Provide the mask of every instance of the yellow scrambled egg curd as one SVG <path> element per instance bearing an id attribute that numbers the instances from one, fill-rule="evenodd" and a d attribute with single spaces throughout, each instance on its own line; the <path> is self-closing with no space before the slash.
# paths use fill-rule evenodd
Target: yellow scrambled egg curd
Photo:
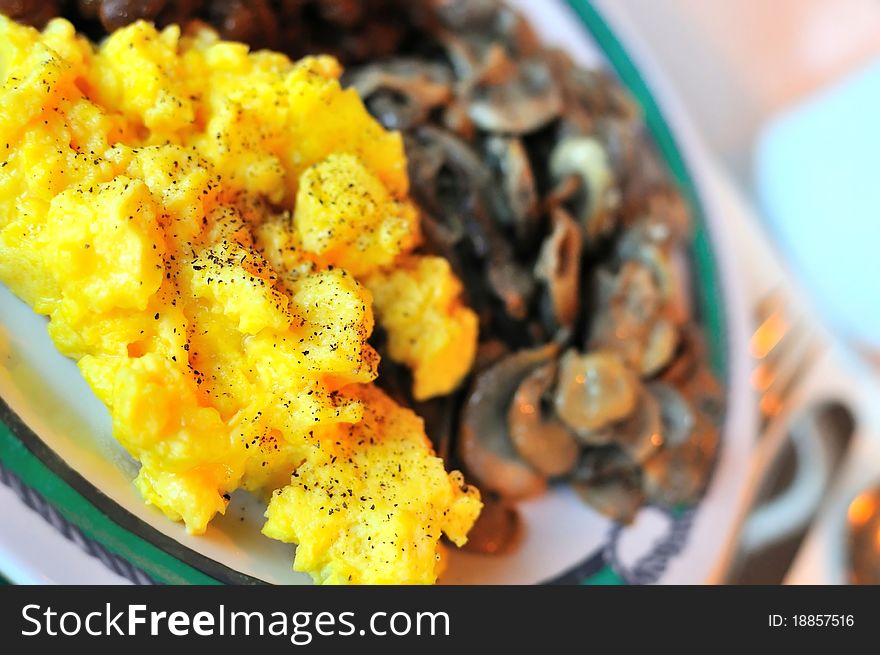
<path id="1" fill-rule="evenodd" d="M 373 306 L 388 337 L 389 355 L 393 360 L 407 365 L 413 372 L 413 394 L 417 401 L 444 394 L 455 387 L 470 370 L 475 356 L 478 331 L 478 317 L 460 301 L 462 286 L 445 259 L 430 256 L 400 258 L 396 267 L 378 270 L 366 278 L 365 282 L 373 297 Z"/>
<path id="2" fill-rule="evenodd" d="M 340 88 L 338 63 L 324 56 L 293 63 L 279 53 L 255 52 L 198 27 L 184 37 L 175 26 L 159 32 L 143 21 L 117 31 L 97 48 L 76 34 L 69 23 L 54 19 L 42 33 L 0 18 L 0 279 L 48 320 L 48 331 L 62 353 L 76 359 L 85 378 L 111 412 L 115 437 L 142 465 L 135 483 L 145 499 L 195 533 L 202 533 L 213 516 L 225 511 L 229 493 L 240 487 L 271 496 L 265 533 L 299 545 L 294 566 L 322 582 L 433 582 L 441 532 L 460 545 L 481 508 L 478 493 L 434 456 L 420 420 L 372 387 L 379 357 L 367 341 L 373 329 L 373 300 L 365 280 L 375 287 L 380 321 L 386 315 L 393 356 L 414 366 L 418 396 L 449 392 L 466 373 L 476 340 L 474 315 L 457 302 L 458 282 L 436 261 L 409 254 L 419 239 L 417 212 L 407 199 L 405 159 L 399 134 L 386 132 L 369 116 L 354 91 Z M 392 295 L 413 309 L 403 318 Z M 410 344 L 413 334 L 433 333 Z"/>
<path id="3" fill-rule="evenodd" d="M 405 579 L 412 583 L 433 583 L 438 559 L 435 543 L 442 532 L 460 546 L 481 508 L 476 490 L 467 486 L 458 471 L 446 476 L 441 459 L 423 457 L 429 445 L 424 434 L 422 422 L 411 410 L 398 406 L 371 384 L 359 388 L 365 415 L 361 422 L 340 427 L 312 445 L 313 452 L 294 474 L 290 485 L 276 492 L 269 505 L 264 533 L 277 539 L 298 543 L 295 566 L 314 572 L 327 582 L 352 582 L 362 584 L 386 584 Z"/>

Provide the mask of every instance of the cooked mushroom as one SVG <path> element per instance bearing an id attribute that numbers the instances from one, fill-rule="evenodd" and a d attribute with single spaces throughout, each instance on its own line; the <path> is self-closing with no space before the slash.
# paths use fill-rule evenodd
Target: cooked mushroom
<path id="1" fill-rule="evenodd" d="M 692 503 L 698 498 L 704 488 L 714 461 L 718 443 L 717 429 L 707 415 L 695 409 L 678 390 L 664 383 L 653 383 L 648 387 L 660 404 L 663 423 L 663 447 L 643 463 L 643 484 L 647 496 L 656 502 L 670 506 L 683 503 Z"/>
<path id="2" fill-rule="evenodd" d="M 535 131 L 558 116 L 562 108 L 562 98 L 546 63 L 536 58 L 520 60 L 510 77 L 499 83 L 479 83 L 470 91 L 468 114 L 479 128 L 488 132 L 520 135 Z"/>
<path id="3" fill-rule="evenodd" d="M 445 27 L 458 33 L 480 33 L 487 41 L 501 43 L 513 53 L 520 54 L 529 54 L 538 48 L 539 42 L 529 23 L 518 13 L 497 0 L 434 0 L 433 4 L 439 19 Z"/>
<path id="4" fill-rule="evenodd" d="M 515 499 L 533 496 L 542 492 L 546 485 L 545 478 L 522 459 L 514 448 L 508 428 L 508 410 L 520 382 L 536 367 L 545 363 L 554 356 L 557 349 L 554 343 L 538 349 L 518 351 L 502 359 L 496 364 L 477 376 L 463 409 L 459 449 L 460 455 L 468 471 L 484 489 L 493 491 L 506 498 Z"/>
<path id="5" fill-rule="evenodd" d="M 492 555 L 505 553 L 512 551 L 521 538 L 523 531 L 522 519 L 515 507 L 491 494 L 485 494 L 482 499 L 483 507 L 476 522 L 469 532 L 467 541 L 463 548 L 470 552 Z"/>
<path id="6" fill-rule="evenodd" d="M 579 450 L 578 444 L 571 432 L 551 411 L 549 393 L 555 380 L 557 366 L 554 360 L 541 365 L 525 377 L 514 394 L 508 414 L 508 429 L 514 446 L 521 457 L 539 472 L 548 477 L 560 476 L 570 471 L 577 462 Z"/>
<path id="7" fill-rule="evenodd" d="M 568 136 L 579 136 L 593 134 L 595 126 L 594 115 L 580 100 L 576 91 L 572 86 L 570 77 L 576 66 L 570 55 L 566 51 L 556 48 L 544 48 L 541 52 L 542 57 L 547 61 L 553 76 L 561 92 L 563 103 L 563 110 L 560 117 L 557 136 L 561 138 Z"/>
<path id="8" fill-rule="evenodd" d="M 570 66 L 565 73 L 564 84 L 570 97 L 592 115 L 605 117 L 612 116 L 631 121 L 640 121 L 640 110 L 634 101 L 612 77 L 603 70 L 587 69 L 577 66 Z"/>
<path id="9" fill-rule="evenodd" d="M 603 348 L 615 351 L 635 370 L 641 370 L 646 343 L 655 320 L 661 308 L 660 294 L 651 271 L 639 262 L 625 262 L 616 276 L 605 269 L 599 269 L 596 274 L 598 289 L 598 311 L 589 334 L 588 345 L 593 348 Z"/>
<path id="10" fill-rule="evenodd" d="M 456 31 L 471 30 L 485 30 L 490 27 L 501 5 L 498 0 L 432 0 L 432 4 L 438 18 L 445 27 Z"/>
<path id="11" fill-rule="evenodd" d="M 691 403 L 694 408 L 699 412 L 706 415 L 714 425 L 720 424 L 724 406 L 724 399 L 721 387 L 717 379 L 710 371 L 706 362 L 701 360 L 696 367 L 692 374 L 680 387 L 681 392 Z"/>
<path id="12" fill-rule="evenodd" d="M 650 270 L 655 280 L 657 289 L 662 303 L 671 299 L 676 291 L 674 274 L 668 245 L 655 239 L 651 233 L 650 226 L 646 226 L 639 230 L 628 230 L 618 242 L 616 250 L 619 258 L 625 262 L 639 262 Z"/>
<path id="13" fill-rule="evenodd" d="M 533 237 L 537 227 L 538 209 L 538 194 L 528 155 L 521 140 L 514 137 L 492 136 L 485 141 L 486 154 L 495 174 L 498 193 L 492 194 L 496 201 L 495 214 L 512 232 L 519 244 L 527 244 Z"/>
<path id="14" fill-rule="evenodd" d="M 651 145 L 643 140 L 638 147 L 630 167 L 621 181 L 622 200 L 618 214 L 622 223 L 627 226 L 634 220 L 639 219 L 645 215 L 653 193 L 670 188 L 670 175 L 655 150 Z"/>
<path id="15" fill-rule="evenodd" d="M 660 405 L 655 396 L 639 384 L 637 407 L 630 417 L 609 429 L 609 442 L 617 446 L 627 453 L 632 460 L 638 463 L 643 462 L 656 452 L 663 444 L 663 426 Z"/>
<path id="16" fill-rule="evenodd" d="M 505 54 L 519 57 L 532 55 L 539 48 L 539 41 L 527 21 L 519 14 L 496 0 L 438 0 L 433 3 L 440 25 L 434 27 L 434 36 L 442 43 L 459 79 L 468 87 L 484 75 L 493 48 L 501 48 Z"/>
<path id="17" fill-rule="evenodd" d="M 653 324 L 648 334 L 644 349 L 642 353 L 639 372 L 644 377 L 651 377 L 669 363 L 674 355 L 678 340 L 679 333 L 672 321 L 660 316 Z"/>
<path id="18" fill-rule="evenodd" d="M 473 369 L 474 372 L 478 373 L 483 371 L 493 365 L 509 353 L 509 348 L 501 339 L 495 338 L 491 338 L 479 343 Z"/>
<path id="19" fill-rule="evenodd" d="M 628 120 L 615 116 L 605 116 L 596 121 L 595 133 L 598 139 L 602 144 L 607 155 L 609 163 L 616 179 L 625 183 L 633 172 L 638 163 L 639 153 L 643 128 L 641 121 Z"/>
<path id="20" fill-rule="evenodd" d="M 469 145 L 451 133 L 426 125 L 411 132 L 406 140 L 409 172 L 414 196 L 419 203 L 435 221 L 425 232 L 442 235 L 437 240 L 455 243 L 465 240 L 473 256 L 486 264 L 485 277 L 474 274 L 479 272 L 459 261 L 456 253 L 448 253 L 456 273 L 473 285 L 476 291 L 488 281 L 489 288 L 502 303 L 507 314 L 515 319 L 524 319 L 536 284 L 531 276 L 516 258 L 511 244 L 501 233 L 489 215 L 484 196 L 490 184 L 491 175 L 487 167 Z"/>
<path id="21" fill-rule="evenodd" d="M 580 228 L 567 212 L 560 207 L 552 211 L 553 229 L 543 243 L 535 269 L 535 276 L 544 283 L 544 291 L 548 295 L 552 312 L 552 320 L 546 320 L 550 325 L 571 328 L 576 320 L 581 303 L 580 292 L 580 284 L 582 241 Z"/>
<path id="22" fill-rule="evenodd" d="M 487 238 L 466 225 L 467 215 L 482 202 L 481 194 L 492 178 L 488 169 L 467 144 L 453 135 L 432 126 L 423 126 L 408 133 L 405 139 L 408 171 L 413 195 L 421 207 L 447 231 L 449 240 L 456 242 L 466 237 L 471 237 L 476 254 L 484 257 L 488 248 Z"/>
<path id="23" fill-rule="evenodd" d="M 681 194 L 671 186 L 665 178 L 650 183 L 631 177 L 627 181 L 627 189 L 637 184 L 644 185 L 645 189 L 635 189 L 626 191 L 627 204 L 621 210 L 621 215 L 627 231 L 634 230 L 650 241 L 672 248 L 684 243 L 691 232 L 691 217 L 685 201 Z M 655 173 L 658 178 L 663 173 Z"/>
<path id="24" fill-rule="evenodd" d="M 351 72 L 345 79 L 358 92 L 369 110 L 387 129 L 406 130 L 423 123 L 427 118 L 431 110 L 447 102 L 451 97 L 452 74 L 448 68 L 438 63 L 427 63 L 421 60 L 400 58 L 384 62 L 371 64 Z"/>
<path id="25" fill-rule="evenodd" d="M 619 203 L 619 193 L 607 154 L 601 144 L 594 136 L 572 136 L 561 139 L 550 156 L 550 174 L 556 184 L 563 182 L 569 175 L 578 175 L 583 181 L 583 185 L 572 208 L 572 212 L 577 220 L 584 226 L 588 239 L 593 240 L 610 232 L 614 225 L 614 210 Z"/>
<path id="26" fill-rule="evenodd" d="M 468 114 L 467 107 L 462 101 L 457 98 L 451 102 L 447 103 L 443 109 L 441 121 L 443 126 L 465 140 L 470 141 L 474 138 L 476 131 L 476 127 Z"/>
<path id="27" fill-rule="evenodd" d="M 666 186 L 649 195 L 646 214 L 652 224 L 665 226 L 670 236 L 667 243 L 680 243 L 686 240 L 691 231 L 691 219 L 689 210 L 682 194 L 670 186 Z"/>
<path id="28" fill-rule="evenodd" d="M 641 484 L 641 475 L 638 467 L 629 456 L 616 446 L 586 449 L 572 477 L 572 483 L 575 490 L 584 501 L 604 515 L 623 524 L 628 524 L 632 522 L 645 499 Z"/>
<path id="29" fill-rule="evenodd" d="M 502 301 L 505 311 L 510 317 L 521 320 L 526 318 L 531 298 L 534 293 L 535 283 L 532 277 L 513 256 L 512 250 L 506 241 L 499 240 L 490 254 L 487 274 L 488 280 L 496 296 Z"/>
<path id="30" fill-rule="evenodd" d="M 545 196 L 543 200 L 543 208 L 545 212 L 551 213 L 557 208 L 566 206 L 570 203 L 574 202 L 576 197 L 583 192 L 583 179 L 578 175 L 572 174 L 567 176 L 557 183 Z"/>
<path id="31" fill-rule="evenodd" d="M 686 325 L 679 332 L 679 337 L 676 349 L 670 362 L 661 375 L 661 380 L 675 387 L 683 386 L 696 375 L 698 368 L 706 353 L 706 349 L 698 329 L 693 325 Z"/>
<path id="32" fill-rule="evenodd" d="M 555 405 L 558 416 L 586 443 L 607 443 L 608 436 L 602 433 L 603 429 L 630 416 L 636 406 L 637 394 L 637 380 L 616 353 L 609 351 L 598 351 L 580 355 L 575 350 L 568 350 L 562 358 L 555 397 Z"/>

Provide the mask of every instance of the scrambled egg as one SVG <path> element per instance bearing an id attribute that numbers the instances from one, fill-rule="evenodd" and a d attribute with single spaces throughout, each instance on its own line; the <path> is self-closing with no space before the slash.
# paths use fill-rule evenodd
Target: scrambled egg
<path id="1" fill-rule="evenodd" d="M 411 368 L 413 373 L 413 394 L 417 401 L 443 394 L 455 388 L 470 369 L 475 358 L 478 329 L 478 320 L 475 314 L 460 301 L 462 285 L 452 272 L 449 263 L 443 258 L 426 256 L 402 258 L 395 268 L 378 270 L 366 279 L 366 284 L 371 292 L 380 323 L 389 336 L 389 357 Z"/>
<path id="2" fill-rule="evenodd" d="M 145 499 L 196 534 L 226 508 L 230 492 L 240 487 L 270 496 L 265 534 L 298 545 L 295 566 L 322 582 L 434 582 L 440 533 L 461 545 L 481 508 L 478 493 L 434 456 L 420 420 L 373 387 L 379 357 L 367 341 L 374 327 L 373 308 L 388 331 L 392 356 L 413 366 L 416 396 L 447 393 L 461 381 L 473 358 L 477 318 L 457 300 L 460 286 L 443 261 L 411 254 L 419 239 L 417 212 L 408 200 L 404 155 L 399 134 L 386 132 L 369 116 L 354 91 L 340 89 L 338 63 L 324 56 L 292 63 L 283 56 L 221 41 L 207 28 L 182 36 L 175 26 L 160 32 L 142 21 L 118 31 L 96 49 L 62 20 L 52 21 L 42 34 L 0 18 L 0 279 L 48 320 L 48 331 L 62 353 L 76 359 L 84 376 L 111 413 L 115 437 L 142 465 L 135 483 Z"/>
<path id="3" fill-rule="evenodd" d="M 442 531 L 460 546 L 480 507 L 458 471 L 446 478 L 440 459 L 423 457 L 429 442 L 424 436 L 422 422 L 412 411 L 398 406 L 374 386 L 360 387 L 365 410 L 363 421 L 346 427 L 344 438 L 326 439 L 314 444 L 308 460 L 294 472 L 292 484 L 277 492 L 269 506 L 264 533 L 279 540 L 299 542 L 295 563 L 304 570 L 317 571 L 320 577 L 330 582 L 385 584 L 405 579 L 415 583 L 429 583 L 435 578 L 435 544 Z M 435 507 L 449 508 L 437 514 Z M 418 579 L 412 576 L 412 571 L 420 571 Z M 321 538 L 305 539 L 320 533 Z"/>

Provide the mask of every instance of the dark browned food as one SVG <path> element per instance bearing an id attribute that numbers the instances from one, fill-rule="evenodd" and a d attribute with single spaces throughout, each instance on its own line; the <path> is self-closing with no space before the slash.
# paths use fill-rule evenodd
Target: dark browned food
<path id="1" fill-rule="evenodd" d="M 60 3 L 56 0 L 0 0 L 0 12 L 20 22 L 42 28 L 49 19 L 58 15 L 61 8 Z"/>

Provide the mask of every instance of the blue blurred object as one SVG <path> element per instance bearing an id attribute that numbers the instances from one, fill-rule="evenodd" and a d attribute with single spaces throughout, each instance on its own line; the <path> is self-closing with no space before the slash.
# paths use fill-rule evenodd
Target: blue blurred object
<path id="1" fill-rule="evenodd" d="M 800 105 L 774 118 L 762 133 L 758 143 L 756 159 L 756 183 L 759 203 L 779 246 L 807 291 L 835 330 L 847 340 L 873 348 L 880 348 L 880 59 Z"/>

